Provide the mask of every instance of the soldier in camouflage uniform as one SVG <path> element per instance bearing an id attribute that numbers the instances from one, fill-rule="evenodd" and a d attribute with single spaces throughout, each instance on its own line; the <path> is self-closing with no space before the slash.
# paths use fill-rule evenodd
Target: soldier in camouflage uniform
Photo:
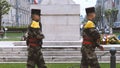
<path id="1" fill-rule="evenodd" d="M 32 22 L 28 28 L 28 35 L 27 39 L 28 53 L 27 68 L 35 68 L 35 66 L 36 64 L 38 68 L 47 68 L 45 65 L 45 63 L 42 52 L 41 53 L 42 44 L 42 40 L 44 37 L 44 35 L 42 33 L 42 26 L 40 22 L 39 23 L 40 19 L 40 10 L 36 9 L 32 9 Z"/>
<path id="2" fill-rule="evenodd" d="M 102 50 L 104 50 L 104 48 L 103 47 L 99 45 L 100 36 L 99 32 L 95 29 L 95 26 L 93 22 L 92 21 L 95 17 L 95 8 L 93 7 L 89 7 L 91 8 L 86 8 L 87 17 L 88 21 L 86 23 L 83 28 L 83 41 L 81 50 L 82 54 L 81 67 L 82 68 L 89 68 L 90 65 L 90 68 L 100 68 L 100 66 L 98 62 L 97 55 L 96 57 L 95 49 L 96 47 Z"/>

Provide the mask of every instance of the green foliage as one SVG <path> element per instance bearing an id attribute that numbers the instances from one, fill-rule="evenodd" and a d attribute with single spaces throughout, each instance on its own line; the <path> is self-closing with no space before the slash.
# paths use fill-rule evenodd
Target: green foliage
<path id="1" fill-rule="evenodd" d="M 5 0 L 0 0 L 0 15 L 3 15 L 8 13 L 10 9 L 10 4 Z"/>
<path id="2" fill-rule="evenodd" d="M 23 36 L 24 33 L 20 32 L 21 33 L 15 32 L 17 33 L 8 32 L 6 33 L 7 39 L 0 39 L 0 41 L 20 41 L 22 36 Z"/>
<path id="3" fill-rule="evenodd" d="M 104 13 L 106 18 L 109 23 L 109 26 L 112 27 L 113 25 L 113 21 L 114 23 L 117 19 L 117 17 L 119 10 L 115 8 L 106 10 L 105 11 Z"/>
<path id="4" fill-rule="evenodd" d="M 109 23 L 110 20 L 111 10 L 109 9 L 104 12 L 106 13 L 104 13 L 106 18 Z"/>
<path id="5" fill-rule="evenodd" d="M 1 28 L 2 16 L 2 15 L 7 14 L 9 11 L 11 6 L 10 5 L 6 0 L 0 0 L 0 26 Z"/>
<path id="6" fill-rule="evenodd" d="M 117 17 L 119 10 L 115 8 L 111 10 L 111 16 L 112 14 L 111 18 L 112 16 L 113 20 L 114 23 L 117 19 Z"/>

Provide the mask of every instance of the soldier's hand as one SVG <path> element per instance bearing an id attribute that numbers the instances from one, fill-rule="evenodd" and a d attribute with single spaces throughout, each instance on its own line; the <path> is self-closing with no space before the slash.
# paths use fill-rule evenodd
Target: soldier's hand
<path id="1" fill-rule="evenodd" d="M 40 39 L 44 39 L 46 37 L 42 34 L 36 36 L 38 37 L 36 38 Z"/>
<path id="2" fill-rule="evenodd" d="M 104 51 L 104 47 L 102 46 L 97 47 L 102 51 Z"/>

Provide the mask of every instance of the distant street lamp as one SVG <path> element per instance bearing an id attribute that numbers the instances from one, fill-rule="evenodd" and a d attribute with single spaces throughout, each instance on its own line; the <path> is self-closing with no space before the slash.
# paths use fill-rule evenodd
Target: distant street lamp
<path id="1" fill-rule="evenodd" d="M 7 39 L 6 31 L 9 29 L 5 27 L 5 23 L 3 21 L 3 25 L 4 35 L 3 39 Z"/>
<path id="2" fill-rule="evenodd" d="M 4 40 L 5 39 L 7 39 L 6 30 L 7 32 L 8 28 L 4 28 L 5 32 Z"/>

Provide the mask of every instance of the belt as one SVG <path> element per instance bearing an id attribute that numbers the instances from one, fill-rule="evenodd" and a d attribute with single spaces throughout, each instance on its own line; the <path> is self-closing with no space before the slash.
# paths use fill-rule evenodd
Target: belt
<path id="1" fill-rule="evenodd" d="M 34 46 L 32 47 L 39 46 L 40 46 L 39 40 L 35 38 L 29 38 L 28 41 L 29 46 Z"/>
<path id="2" fill-rule="evenodd" d="M 39 46 L 41 45 L 39 44 L 33 43 L 29 43 L 29 46 L 34 46 L 32 47 Z"/>
<path id="3" fill-rule="evenodd" d="M 35 42 L 39 40 L 35 38 L 29 38 L 28 40 L 31 42 Z"/>
<path id="4" fill-rule="evenodd" d="M 94 43 L 87 41 L 83 41 L 83 44 L 88 45 L 92 45 Z"/>

